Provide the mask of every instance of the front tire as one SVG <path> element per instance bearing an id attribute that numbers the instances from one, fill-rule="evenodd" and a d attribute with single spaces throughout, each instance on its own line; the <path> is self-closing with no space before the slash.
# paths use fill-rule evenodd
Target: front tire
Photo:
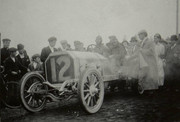
<path id="1" fill-rule="evenodd" d="M 79 99 L 83 108 L 87 113 L 92 114 L 98 112 L 102 105 L 104 98 L 104 83 L 100 74 L 96 69 L 87 69 L 83 74 L 81 79 L 79 83 L 78 84 L 78 89 Z"/>
<path id="2" fill-rule="evenodd" d="M 28 110 L 30 112 L 37 112 L 41 111 L 44 107 L 46 103 L 46 95 L 43 93 L 47 92 L 47 86 L 43 85 L 44 79 L 39 73 L 35 72 L 29 72 L 31 73 L 27 73 L 21 80 L 20 87 L 20 99 L 21 97 L 22 104 L 26 110 Z"/>

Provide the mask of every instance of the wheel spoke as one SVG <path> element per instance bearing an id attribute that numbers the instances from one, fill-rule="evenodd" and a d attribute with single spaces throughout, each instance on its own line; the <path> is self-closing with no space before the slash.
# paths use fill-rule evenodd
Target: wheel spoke
<path id="1" fill-rule="evenodd" d="M 91 97 L 91 103 L 90 101 L 91 105 L 92 107 L 94 103 L 93 102 L 93 97 Z"/>
<path id="2" fill-rule="evenodd" d="M 90 92 L 90 90 L 88 89 L 86 90 L 83 91 L 85 92 Z"/>
<path id="3" fill-rule="evenodd" d="M 91 100 L 91 96 L 89 96 L 88 99 L 87 105 L 89 106 Z"/>
<path id="4" fill-rule="evenodd" d="M 31 96 L 31 94 L 29 94 L 24 97 L 27 98 Z"/>
<path id="5" fill-rule="evenodd" d="M 32 96 L 31 96 L 28 102 L 29 105 L 32 99 Z"/>
<path id="6" fill-rule="evenodd" d="M 95 85 L 96 88 L 99 84 L 99 82 L 96 82 Z"/>
<path id="7" fill-rule="evenodd" d="M 85 86 L 89 89 L 89 85 L 86 83 L 85 82 Z"/>
<path id="8" fill-rule="evenodd" d="M 97 97 L 97 101 L 99 97 L 98 94 L 94 94 L 96 95 L 93 97 Z"/>
<path id="9" fill-rule="evenodd" d="M 97 101 L 95 96 L 93 96 L 93 100 L 95 104 L 93 105 L 96 105 Z"/>
<path id="10" fill-rule="evenodd" d="M 89 96 L 91 94 L 87 93 L 84 99 L 86 100 Z"/>

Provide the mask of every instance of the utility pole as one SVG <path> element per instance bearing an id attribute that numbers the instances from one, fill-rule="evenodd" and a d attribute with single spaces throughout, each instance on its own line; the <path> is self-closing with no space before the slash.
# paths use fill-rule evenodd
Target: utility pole
<path id="1" fill-rule="evenodd" d="M 176 3 L 177 4 L 176 9 L 176 33 L 178 37 L 179 31 L 179 27 L 178 29 L 179 25 L 179 0 L 177 0 Z"/>

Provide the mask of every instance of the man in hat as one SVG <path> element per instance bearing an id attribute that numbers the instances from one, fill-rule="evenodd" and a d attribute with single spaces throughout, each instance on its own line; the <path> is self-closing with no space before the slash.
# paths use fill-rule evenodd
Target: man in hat
<path id="1" fill-rule="evenodd" d="M 116 62 L 118 63 L 116 63 L 117 67 L 118 68 L 123 65 L 123 61 L 125 57 L 126 53 L 126 51 L 124 47 L 120 42 L 119 44 L 118 38 L 117 40 L 116 36 L 112 35 L 113 36 L 109 36 L 110 41 L 111 45 L 111 51 L 110 52 L 112 59 L 113 57 L 116 58 Z"/>
<path id="2" fill-rule="evenodd" d="M 160 40 L 161 42 L 161 35 L 157 33 L 157 34 L 154 35 L 155 49 L 155 53 L 156 59 L 158 70 L 158 74 L 159 80 L 158 81 L 159 87 L 163 86 L 164 84 L 164 67 L 163 67 L 165 55 L 165 48 L 163 44 L 161 44 Z"/>
<path id="3" fill-rule="evenodd" d="M 105 46 L 104 45 L 102 42 L 103 41 L 101 36 L 99 34 L 96 38 L 95 43 L 96 41 L 96 47 L 94 48 L 94 52 L 96 52 L 106 57 L 108 57 L 110 52 L 108 48 Z"/>
<path id="4" fill-rule="evenodd" d="M 61 40 L 60 43 L 62 46 L 62 50 L 68 51 L 72 50 L 67 41 L 68 40 Z"/>
<path id="5" fill-rule="evenodd" d="M 32 57 L 32 61 L 29 65 L 29 66 L 30 71 L 36 71 L 43 72 L 43 65 L 40 59 L 40 55 L 38 54 L 34 54 Z"/>
<path id="6" fill-rule="evenodd" d="M 11 40 L 9 39 L 4 39 L 2 40 L 3 44 L 3 48 L 1 50 L 1 60 L 2 64 L 0 65 L 4 65 L 4 63 L 5 59 L 9 57 L 10 55 L 9 51 L 9 47 Z"/>
<path id="7" fill-rule="evenodd" d="M 151 90 L 158 89 L 158 72 L 156 59 L 155 54 L 154 42 L 149 40 L 148 37 L 147 31 L 143 30 L 138 33 L 138 34 L 140 45 L 140 69 L 139 80 L 139 84 L 143 89 L 144 90 Z"/>
<path id="8" fill-rule="evenodd" d="M 30 60 L 29 57 L 24 49 L 24 45 L 22 44 L 18 44 L 17 47 L 19 54 L 16 56 L 18 60 L 21 64 L 23 66 L 27 68 L 28 68 L 29 64 L 30 64 Z M 21 73 L 24 74 L 28 72 L 24 71 Z"/>
<path id="9" fill-rule="evenodd" d="M 180 67 L 180 44 L 178 43 L 178 39 L 176 35 L 172 35 L 170 39 L 171 40 L 170 45 L 167 50 L 165 60 L 166 58 L 165 74 L 165 85 L 168 86 L 173 89 L 175 87 L 173 86 L 177 86 L 180 85 L 179 75 L 180 69 L 179 71 Z"/>
<path id="10" fill-rule="evenodd" d="M 77 41 L 74 41 L 75 52 L 76 51 L 80 51 L 83 52 L 87 50 L 84 48 L 84 44 L 82 42 L 75 40 Z"/>
<path id="11" fill-rule="evenodd" d="M 41 52 L 41 61 L 44 63 L 51 52 L 52 53 L 58 51 L 55 47 L 57 39 L 56 37 L 51 37 L 49 39 L 48 38 L 49 46 L 43 48 Z"/>
<path id="12" fill-rule="evenodd" d="M 9 49 L 10 55 L 4 62 L 5 74 L 7 74 L 7 80 L 10 81 L 15 81 L 19 80 L 22 76 L 22 74 L 23 76 L 22 71 L 26 71 L 26 73 L 28 69 L 20 64 L 16 57 L 17 51 L 17 49 L 13 47 Z"/>

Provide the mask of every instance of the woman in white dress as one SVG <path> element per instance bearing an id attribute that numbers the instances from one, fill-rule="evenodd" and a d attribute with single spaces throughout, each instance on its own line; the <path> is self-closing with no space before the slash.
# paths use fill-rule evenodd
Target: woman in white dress
<path id="1" fill-rule="evenodd" d="M 160 43 L 161 37 L 161 35 L 159 34 L 155 34 L 154 37 L 155 47 L 155 51 L 156 59 L 158 70 L 158 75 L 159 79 L 158 82 L 159 86 L 163 86 L 164 84 L 164 66 L 163 68 L 164 61 L 165 49 L 164 45 Z"/>

